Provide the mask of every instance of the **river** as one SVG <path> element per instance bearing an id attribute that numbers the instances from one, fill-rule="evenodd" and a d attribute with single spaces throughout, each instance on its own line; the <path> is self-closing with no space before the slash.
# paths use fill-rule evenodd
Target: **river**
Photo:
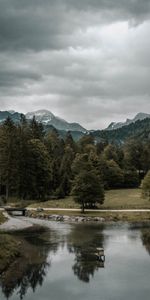
<path id="1" fill-rule="evenodd" d="M 18 238 L 24 240 L 25 250 L 25 256 L 24 260 L 18 259 L 7 271 L 4 278 L 0 280 L 0 300 L 17 300 L 21 299 L 28 300 L 88 300 L 150 300 L 150 246 L 148 237 L 150 233 L 150 227 L 142 225 L 116 224 L 112 225 L 94 224 L 71 224 L 41 221 L 34 221 L 47 226 L 47 230 L 42 233 L 25 232 L 20 234 Z M 101 262 L 96 259 L 95 254 L 97 247 L 103 247 L 105 254 L 105 263 Z"/>

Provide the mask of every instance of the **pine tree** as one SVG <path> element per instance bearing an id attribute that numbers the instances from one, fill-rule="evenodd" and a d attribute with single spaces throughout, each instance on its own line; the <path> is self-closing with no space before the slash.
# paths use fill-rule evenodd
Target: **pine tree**
<path id="1" fill-rule="evenodd" d="M 32 196 L 35 199 L 42 199 L 44 200 L 47 195 L 51 192 L 52 188 L 50 184 L 51 180 L 51 163 L 50 161 L 48 152 L 44 144 L 38 139 L 33 139 L 29 141 L 29 152 L 30 150 L 29 161 L 30 169 L 28 175 L 28 191 L 31 199 Z"/>
<path id="2" fill-rule="evenodd" d="M 17 136 L 16 127 L 12 120 L 8 117 L 1 128 L 0 135 L 0 172 L 1 182 L 6 188 L 6 200 L 10 196 L 14 194 L 15 194 L 16 187 L 17 183 L 17 162 L 18 158 L 17 151 Z"/>
<path id="3" fill-rule="evenodd" d="M 31 121 L 30 125 L 31 135 L 33 139 L 38 139 L 43 140 L 44 134 L 44 128 L 42 124 L 43 123 L 38 123 L 36 120 L 35 115 Z"/>

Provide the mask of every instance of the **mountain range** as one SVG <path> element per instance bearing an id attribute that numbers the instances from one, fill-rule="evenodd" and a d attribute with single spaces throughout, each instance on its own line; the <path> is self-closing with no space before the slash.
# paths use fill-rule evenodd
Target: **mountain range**
<path id="1" fill-rule="evenodd" d="M 143 120 L 147 118 L 150 118 L 150 114 L 144 113 L 139 113 L 132 119 L 126 119 L 126 121 L 124 122 L 114 122 L 110 123 L 110 125 L 105 129 L 108 130 L 112 130 L 120 128 L 124 126 L 131 125 L 129 124 L 134 123 L 139 120 Z"/>
<path id="2" fill-rule="evenodd" d="M 150 140 L 150 117 L 140 120 L 138 120 L 129 124 L 113 130 L 97 130 L 92 132 L 92 135 L 97 142 L 99 141 L 106 140 L 109 142 L 113 142 L 118 144 L 122 144 L 128 139 L 138 139 L 143 141 L 146 140 Z"/>
<path id="3" fill-rule="evenodd" d="M 35 115 L 36 120 L 44 125 L 45 131 L 50 131 L 54 128 L 56 128 L 63 139 L 69 130 L 73 137 L 76 141 L 80 139 L 83 135 L 91 134 L 94 138 L 96 142 L 103 140 L 107 140 L 110 142 L 123 143 L 126 139 L 134 137 L 150 139 L 150 114 L 144 113 L 139 113 L 132 119 L 128 119 L 124 122 L 118 122 L 120 123 L 115 122 L 111 123 L 106 129 L 102 130 L 87 130 L 78 123 L 70 123 L 56 116 L 48 110 L 37 110 L 39 111 L 30 112 L 25 115 L 29 122 Z M 4 122 L 7 117 L 9 117 L 16 123 L 18 123 L 22 114 L 14 111 L 0 111 L 0 123 Z"/>
<path id="4" fill-rule="evenodd" d="M 54 115 L 54 114 L 47 110 L 37 110 L 39 111 L 29 112 L 26 114 L 25 115 L 27 120 L 31 120 L 35 115 L 35 119 L 39 122 L 46 126 L 52 126 L 59 130 L 70 131 L 77 131 L 81 132 L 86 133 L 87 130 L 77 123 L 70 123 Z M 12 110 L 10 111 L 0 111 L 0 123 L 1 123 L 8 117 L 10 117 L 15 123 L 19 121 L 22 114 Z"/>

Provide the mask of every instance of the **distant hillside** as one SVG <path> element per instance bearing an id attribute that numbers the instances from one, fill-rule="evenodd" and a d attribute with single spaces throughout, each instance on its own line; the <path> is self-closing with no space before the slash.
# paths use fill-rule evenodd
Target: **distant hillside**
<path id="1" fill-rule="evenodd" d="M 20 121 L 21 115 L 23 114 L 13 111 L 0 111 L 0 123 L 4 122 L 6 119 L 6 118 L 10 117 L 15 123 Z"/>
<path id="2" fill-rule="evenodd" d="M 133 138 L 150 139 L 150 118 L 146 118 L 146 119 L 136 121 L 136 122 L 130 124 L 114 130 L 102 130 L 92 131 L 91 133 L 94 137 L 96 141 L 98 141 L 103 140 L 101 139 L 107 140 L 110 142 L 116 142 L 122 144 L 125 140 L 129 138 Z"/>
<path id="3" fill-rule="evenodd" d="M 71 134 L 74 140 L 75 141 L 77 142 L 81 137 L 85 135 L 86 134 L 80 131 L 76 131 L 72 130 L 74 131 L 69 130 L 70 134 Z M 61 138 L 65 139 L 68 132 L 69 131 L 62 130 L 57 129 L 57 131 L 59 135 Z M 45 125 L 44 128 L 47 133 L 52 131 L 56 128 L 54 126 L 50 125 Z"/>
<path id="4" fill-rule="evenodd" d="M 103 140 L 107 140 L 109 142 L 113 142 L 119 144 L 123 144 L 127 139 L 132 138 L 145 140 L 150 139 L 150 118 L 146 118 L 148 119 L 139 120 L 135 122 L 117 129 L 113 130 L 98 130 L 94 131 L 94 130 L 86 132 L 87 133 L 82 133 L 78 131 L 70 131 L 70 132 L 72 136 L 75 141 L 78 141 L 82 136 L 90 134 L 94 137 L 96 143 Z M 66 134 L 66 131 L 57 130 L 62 138 L 65 138 Z"/>
<path id="5" fill-rule="evenodd" d="M 139 113 L 132 119 L 128 119 L 124 122 L 120 122 L 116 123 L 117 122 L 113 122 L 105 129 L 108 130 L 112 130 L 120 128 L 124 126 L 129 125 L 132 123 L 134 123 L 139 120 L 143 120 L 147 118 L 150 118 L 150 114 L 144 113 Z"/>

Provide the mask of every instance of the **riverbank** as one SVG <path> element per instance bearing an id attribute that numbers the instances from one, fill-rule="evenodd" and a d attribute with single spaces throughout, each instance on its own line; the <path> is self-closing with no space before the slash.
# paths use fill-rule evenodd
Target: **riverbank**
<path id="1" fill-rule="evenodd" d="M 81 213 L 81 211 L 69 210 L 43 210 L 39 208 L 40 209 L 27 211 L 26 217 L 27 216 L 33 218 L 63 222 L 119 222 L 117 221 L 126 222 L 150 222 L 150 210 L 148 211 L 143 210 L 139 211 L 95 211 L 88 211 L 87 209 L 85 213 Z"/>
<path id="2" fill-rule="evenodd" d="M 33 225 L 30 221 L 29 219 L 29 221 L 25 221 L 22 219 L 14 217 L 12 217 L 8 214 L 5 212 L 0 212 L 1 213 L 3 217 L 2 216 L 3 223 L 0 224 L 0 231 L 6 232 L 9 231 L 13 231 L 27 229 L 33 226 Z"/>
<path id="3" fill-rule="evenodd" d="M 26 218 L 20 217 L 12 217 L 8 215 L 8 214 L 4 212 L 5 215 L 3 220 L 6 221 L 0 225 L 0 232 L 12 232 L 24 230 L 31 229 L 34 225 L 31 218 L 35 219 L 39 219 L 49 221 L 76 223 L 85 222 L 83 223 L 96 222 L 102 223 L 119 222 L 131 222 L 135 223 L 142 222 L 150 222 L 150 210 L 93 210 L 87 210 L 82 214 L 80 210 L 66 209 L 46 209 L 39 208 L 35 209 L 31 209 L 26 211 Z"/>
<path id="4" fill-rule="evenodd" d="M 14 237 L 8 234 L 1 234 L 0 239 L 0 274 L 2 274 L 9 266 L 15 259 L 21 255 L 21 250 L 20 246 L 21 246 L 18 240 Z"/>
<path id="5" fill-rule="evenodd" d="M 0 225 L 7 221 L 7 217 L 3 214 L 4 213 L 0 211 Z"/>
<path id="6" fill-rule="evenodd" d="M 23 217 L 17 218 L 8 216 L 8 219 L 4 224 L 0 225 L 1 232 L 0 233 L 0 274 L 5 277 L 5 270 L 15 261 L 19 259 L 23 259 L 25 250 L 24 242 L 20 241 L 18 233 L 25 230 L 25 231 L 32 232 L 37 232 L 41 230 L 45 230 L 43 226 L 47 227 L 52 226 L 52 222 L 49 223 L 49 221 L 72 223 L 95 223 L 104 224 L 121 222 L 122 223 L 126 222 L 133 223 L 150 223 L 150 212 L 141 211 L 143 212 L 96 212 L 87 212 L 83 214 L 79 211 L 65 211 L 61 210 L 57 211 L 27 211 L 27 217 Z M 41 222 L 42 220 L 47 222 L 43 223 Z"/>
<path id="7" fill-rule="evenodd" d="M 28 254 L 26 250 L 30 248 L 28 246 L 26 241 L 23 239 L 21 234 L 25 231 L 26 232 L 33 234 L 33 233 L 38 234 L 40 234 L 46 231 L 45 227 L 41 226 L 42 225 L 34 224 L 32 222 L 32 227 L 25 228 L 19 231 L 19 235 L 17 231 L 13 231 L 12 233 L 11 229 L 8 233 L 0 231 L 0 277 L 5 277 L 5 271 L 11 266 L 16 263 L 17 260 L 24 260 L 26 257 L 26 261 L 28 258 Z"/>

